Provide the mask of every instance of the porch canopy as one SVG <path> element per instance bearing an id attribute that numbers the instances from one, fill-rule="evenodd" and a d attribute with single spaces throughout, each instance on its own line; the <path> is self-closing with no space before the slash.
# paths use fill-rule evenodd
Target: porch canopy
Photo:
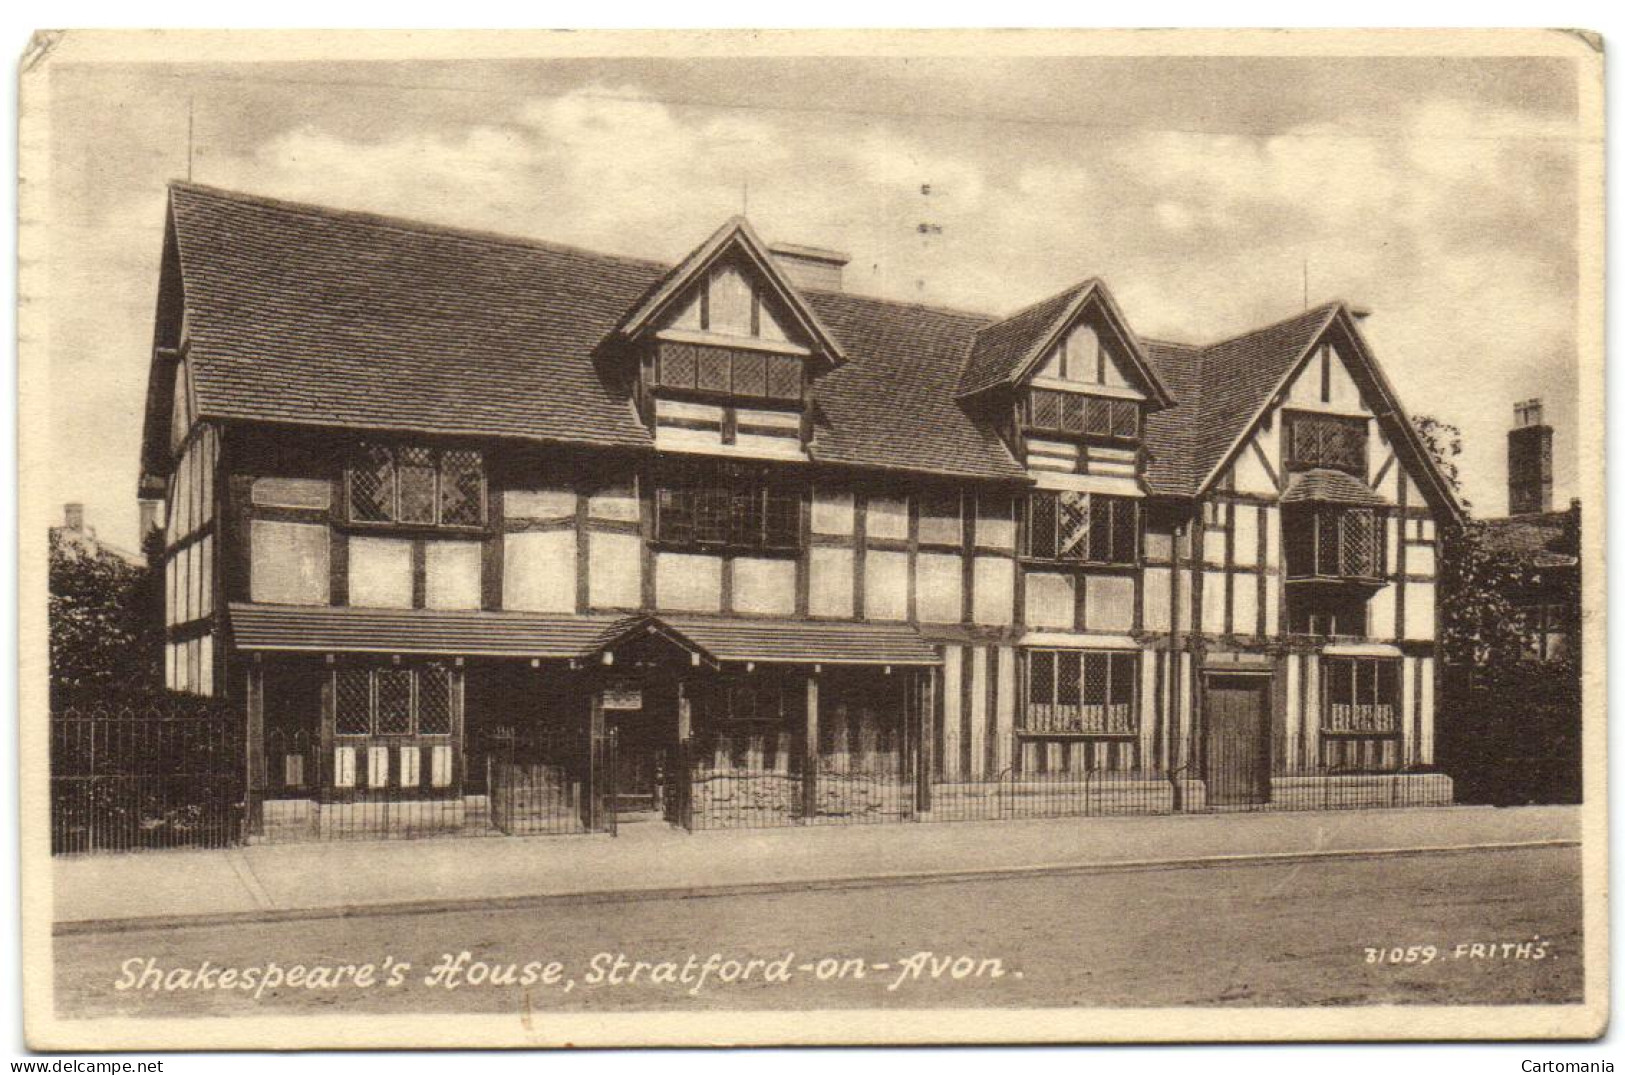
<path id="1" fill-rule="evenodd" d="M 1391 503 L 1376 491 L 1357 478 L 1343 472 L 1326 468 L 1314 468 L 1293 475 L 1281 499 L 1282 503 L 1315 502 L 1364 507 L 1389 507 Z"/>
<path id="2" fill-rule="evenodd" d="M 509 612 L 292 606 L 234 603 L 229 607 L 235 644 L 241 650 L 310 653 L 359 652 L 383 654 L 536 658 L 597 659 L 624 645 L 653 635 L 689 653 L 696 663 L 742 662 L 792 664 L 927 666 L 941 663 L 938 654 L 909 624 L 755 619 L 685 615 L 583 616 Z"/>

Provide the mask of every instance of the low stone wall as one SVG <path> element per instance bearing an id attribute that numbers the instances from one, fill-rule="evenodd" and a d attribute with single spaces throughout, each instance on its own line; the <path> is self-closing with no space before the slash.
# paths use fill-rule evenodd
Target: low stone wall
<path id="1" fill-rule="evenodd" d="M 1316 774 L 1279 776 L 1271 778 L 1270 808 L 1288 810 L 1400 808 L 1452 805 L 1454 799 L 1453 783 L 1446 773 L 1425 773 Z"/>
<path id="2" fill-rule="evenodd" d="M 798 774 L 723 769 L 697 771 L 692 783 L 691 822 L 694 829 L 753 828 L 793 825 L 802 820 L 802 783 Z M 912 790 L 903 780 L 891 774 L 823 772 L 819 775 L 817 787 L 817 812 L 809 823 L 826 824 L 904 820 L 912 807 Z"/>

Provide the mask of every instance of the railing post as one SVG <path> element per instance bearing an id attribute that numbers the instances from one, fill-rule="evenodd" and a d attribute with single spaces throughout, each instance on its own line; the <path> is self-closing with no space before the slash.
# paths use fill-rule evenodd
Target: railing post
<path id="1" fill-rule="evenodd" d="M 802 791 L 802 811 L 804 824 L 810 822 L 817 816 L 818 798 L 819 709 L 819 685 L 816 671 L 809 671 L 806 680 L 805 746 L 803 753 Z"/>
<path id="2" fill-rule="evenodd" d="M 605 720 L 601 690 L 594 689 L 589 696 L 588 781 L 587 795 L 588 803 L 588 831 L 598 831 L 604 823 L 603 813 L 606 807 L 604 800 L 605 780 L 601 772 L 602 760 L 602 743 L 605 730 Z M 613 803 L 607 809 L 613 809 Z"/>
<path id="3" fill-rule="evenodd" d="M 264 669 L 261 656 L 255 653 L 247 668 L 245 705 L 246 709 L 244 754 L 246 767 L 244 837 L 259 835 L 263 833 L 263 797 L 266 780 L 266 762 L 264 750 Z"/>
<path id="4" fill-rule="evenodd" d="M 919 673 L 919 688 L 916 693 L 918 699 L 915 725 L 918 733 L 916 751 L 916 816 L 932 811 L 932 775 L 935 765 L 934 749 L 935 737 L 935 684 L 936 672 L 934 668 L 927 668 Z"/>

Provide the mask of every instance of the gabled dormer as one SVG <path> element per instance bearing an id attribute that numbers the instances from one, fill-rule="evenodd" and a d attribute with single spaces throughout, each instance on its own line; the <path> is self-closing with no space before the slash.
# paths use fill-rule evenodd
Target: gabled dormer
<path id="1" fill-rule="evenodd" d="M 1174 402 L 1152 369 L 1142 348 L 1102 283 L 1092 279 L 980 331 L 961 383 L 960 397 L 969 405 L 1002 413 L 1009 443 L 1030 470 L 1137 480 L 1145 414 Z"/>
<path id="2" fill-rule="evenodd" d="M 819 376 L 846 360 L 839 344 L 821 325 L 774 256 L 742 217 L 733 219 L 673 269 L 628 316 L 613 334 L 619 352 L 629 353 L 636 366 L 638 412 L 654 433 L 657 449 L 715 455 L 805 458 L 812 438 L 811 388 Z"/>

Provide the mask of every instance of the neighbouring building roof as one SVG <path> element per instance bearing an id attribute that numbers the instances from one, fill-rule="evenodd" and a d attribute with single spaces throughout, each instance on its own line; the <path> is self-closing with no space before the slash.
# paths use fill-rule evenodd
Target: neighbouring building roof
<path id="1" fill-rule="evenodd" d="M 1544 568 L 1572 567 L 1579 564 L 1578 536 L 1578 503 L 1567 510 L 1482 520 L 1485 542 L 1492 550 L 1516 557 L 1535 567 Z"/>
<path id="2" fill-rule="evenodd" d="M 1386 507 L 1391 503 L 1357 478 L 1337 470 L 1316 468 L 1295 474 L 1291 477 L 1286 490 L 1281 497 L 1282 502 L 1317 502 L 1370 507 Z"/>
<path id="3" fill-rule="evenodd" d="M 936 654 L 913 627 L 903 624 L 753 620 L 698 616 L 582 616 L 511 612 L 292 606 L 234 603 L 229 610 L 236 647 L 250 651 L 311 652 L 368 652 L 394 654 L 566 658 L 587 658 L 649 629 L 717 661 L 915 665 L 940 663 Z"/>
<path id="4" fill-rule="evenodd" d="M 655 299 L 680 269 L 650 261 L 175 183 L 171 188 L 172 251 L 187 303 L 190 362 L 199 417 L 567 442 L 641 450 L 652 449 L 652 434 L 638 421 L 626 386 L 605 370 L 600 348 L 632 314 Z M 1101 287 L 1091 279 L 1005 319 L 809 288 L 798 295 L 847 360 L 819 378 L 815 391 L 813 461 L 977 479 L 1021 480 L 1025 473 L 982 410 L 961 400 L 968 388 L 987 387 L 1028 361 L 1084 297 Z M 1207 347 L 1130 338 L 1154 387 L 1172 403 L 1148 415 L 1146 481 L 1157 494 L 1195 495 L 1233 444 L 1266 408 L 1276 387 L 1342 307 L 1331 304 Z M 149 393 L 146 460 L 161 459 L 169 395 L 164 364 L 157 363 Z"/>

